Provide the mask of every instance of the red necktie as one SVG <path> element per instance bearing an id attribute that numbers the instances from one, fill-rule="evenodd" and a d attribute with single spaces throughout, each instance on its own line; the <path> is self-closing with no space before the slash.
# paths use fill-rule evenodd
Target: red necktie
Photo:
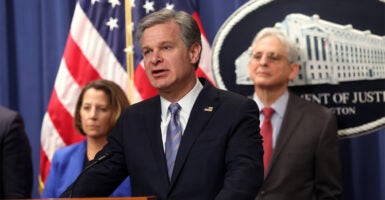
<path id="1" fill-rule="evenodd" d="M 261 127 L 261 132 L 263 139 L 264 157 L 263 157 L 265 173 L 266 174 L 270 160 L 272 153 L 273 148 L 272 147 L 272 130 L 271 117 L 275 110 L 269 107 L 265 107 L 262 111 L 264 115 L 264 120 Z"/>

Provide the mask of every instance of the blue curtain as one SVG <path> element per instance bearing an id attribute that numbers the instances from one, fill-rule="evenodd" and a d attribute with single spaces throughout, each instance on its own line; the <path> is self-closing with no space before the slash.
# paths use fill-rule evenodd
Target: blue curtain
<path id="1" fill-rule="evenodd" d="M 385 130 L 381 130 L 370 134 L 354 138 L 346 139 L 341 140 L 340 144 L 342 165 L 343 185 L 344 190 L 343 195 L 343 200 L 381 200 L 385 199 Z"/>
<path id="2" fill-rule="evenodd" d="M 20 112 L 24 119 L 27 133 L 29 137 L 32 148 L 34 177 L 34 182 L 33 197 L 39 197 L 37 188 L 38 182 L 40 152 L 40 132 L 42 120 L 45 111 L 50 97 L 68 33 L 76 0 L 0 0 L 0 104 Z"/>
<path id="3" fill-rule="evenodd" d="M 37 186 L 38 182 L 40 147 L 40 132 L 42 119 L 47 107 L 65 44 L 76 0 L 0 0 L 0 103 L 21 113 L 25 121 L 26 129 L 33 151 L 34 182 L 33 197 L 39 198 Z M 354 138 L 341 140 L 341 155 L 343 167 L 343 180 L 344 188 L 343 199 L 348 200 L 375 199 L 385 199 L 385 147 L 385 130 L 381 130 L 374 133 Z M 227 17 L 247 0 L 235 0 L 229 1 L 217 0 L 203 1 L 197 1 L 203 25 L 207 33 L 209 41 L 213 42 L 216 33 Z"/>

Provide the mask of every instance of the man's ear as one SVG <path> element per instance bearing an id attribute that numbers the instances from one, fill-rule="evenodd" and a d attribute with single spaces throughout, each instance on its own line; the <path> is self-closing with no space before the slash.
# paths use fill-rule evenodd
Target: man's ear
<path id="1" fill-rule="evenodd" d="M 190 47 L 189 52 L 190 62 L 193 64 L 197 63 L 199 60 L 200 54 L 202 50 L 202 46 L 198 43 L 195 43 Z"/>
<path id="2" fill-rule="evenodd" d="M 297 63 L 293 63 L 289 65 L 289 66 L 291 70 L 289 76 L 289 80 L 290 80 L 294 79 L 297 75 L 298 74 L 300 65 Z"/>

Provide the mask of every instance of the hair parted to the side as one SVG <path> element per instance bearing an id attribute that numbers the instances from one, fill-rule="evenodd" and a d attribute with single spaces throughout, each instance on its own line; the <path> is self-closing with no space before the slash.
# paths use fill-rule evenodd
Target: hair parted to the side
<path id="1" fill-rule="evenodd" d="M 197 23 L 191 15 L 183 11 L 175 11 L 168 9 L 162 9 L 158 11 L 150 14 L 141 19 L 136 31 L 136 39 L 140 44 L 144 31 L 148 28 L 158 24 L 161 24 L 173 21 L 179 25 L 181 32 L 181 39 L 188 48 L 197 43 L 202 47 L 201 37 L 201 33 L 199 27 Z M 196 64 L 195 62 L 195 70 L 198 66 L 199 62 L 199 58 Z M 200 54 L 199 57 L 200 59 Z"/>
<path id="2" fill-rule="evenodd" d="M 115 82 L 103 79 L 99 79 L 90 82 L 82 88 L 81 92 L 78 98 L 75 109 L 74 124 L 76 130 L 83 135 L 86 135 L 82 128 L 81 124 L 81 120 L 80 111 L 82 105 L 85 92 L 92 88 L 94 89 L 103 91 L 107 95 L 109 99 L 110 108 L 111 108 L 113 115 L 110 121 L 110 128 L 114 127 L 119 117 L 123 110 L 129 106 L 130 104 L 126 95 L 119 85 L 118 86 Z"/>

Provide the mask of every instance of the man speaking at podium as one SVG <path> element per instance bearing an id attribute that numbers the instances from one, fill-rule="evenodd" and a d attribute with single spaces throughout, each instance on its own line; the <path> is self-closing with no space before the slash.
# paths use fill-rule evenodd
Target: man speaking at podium
<path id="1" fill-rule="evenodd" d="M 164 9 L 153 13 L 142 19 L 137 29 L 136 35 L 141 46 L 146 74 L 150 82 L 157 90 L 160 95 L 131 106 L 123 112 L 108 140 L 108 144 L 96 155 L 94 165 L 83 172 L 71 186 L 63 193 L 61 197 L 96 197 L 107 196 L 129 175 L 131 179 L 131 188 L 133 196 L 155 196 L 159 199 L 197 199 L 201 200 L 226 199 L 254 199 L 263 181 L 263 157 L 262 139 L 259 133 L 259 109 L 254 101 L 240 95 L 214 88 L 208 81 L 196 77 L 195 70 L 199 62 L 202 48 L 200 30 L 194 19 L 186 13 Z"/>

